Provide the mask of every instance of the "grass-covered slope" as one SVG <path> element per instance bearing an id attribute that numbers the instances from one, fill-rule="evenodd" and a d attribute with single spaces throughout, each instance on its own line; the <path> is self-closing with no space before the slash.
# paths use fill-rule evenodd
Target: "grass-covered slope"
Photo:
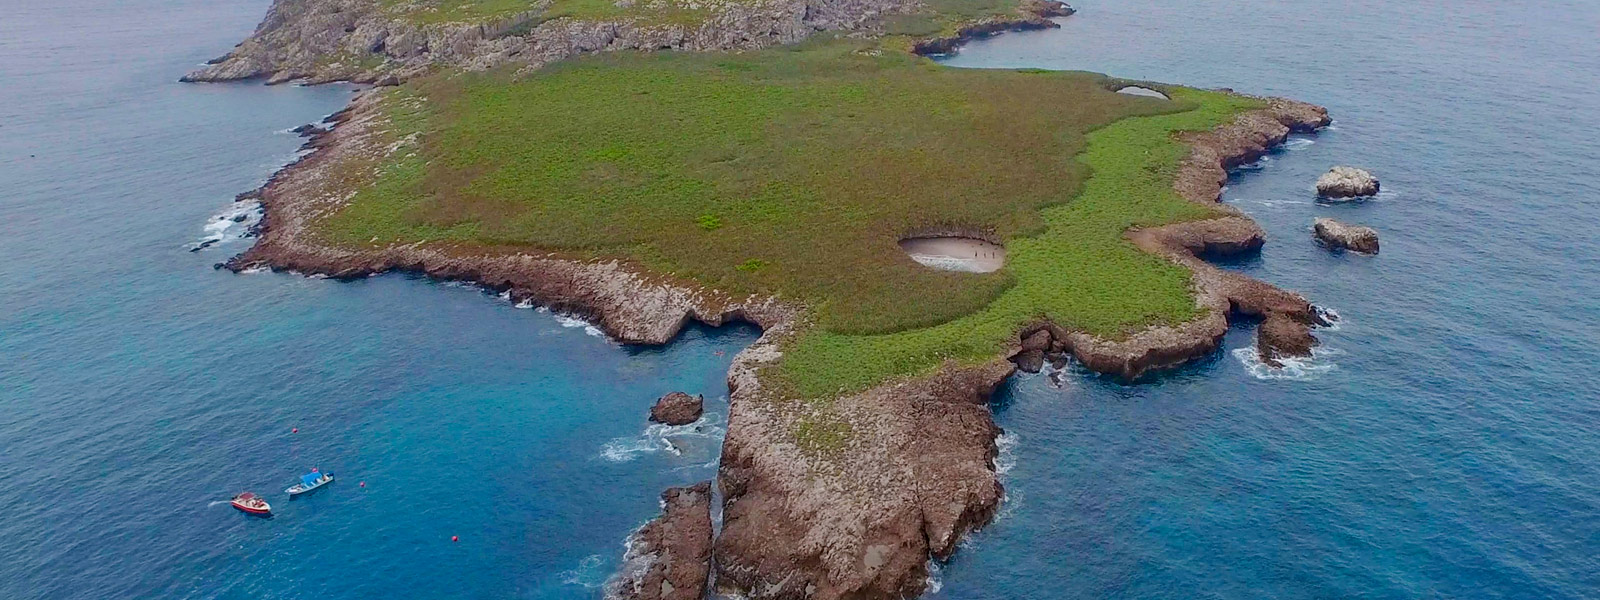
<path id="1" fill-rule="evenodd" d="M 1171 132 L 1211 128 L 1253 103 L 1225 94 L 1180 90 L 1173 102 L 1113 94 L 1096 74 L 953 69 L 863 43 L 833 42 L 742 54 L 613 54 L 576 59 L 519 79 L 505 73 L 457 74 L 417 82 L 389 93 L 396 136 L 415 134 L 413 151 L 397 153 L 375 184 L 362 188 L 348 207 L 318 225 L 325 242 L 358 247 L 435 240 L 514 246 L 585 256 L 616 256 L 731 292 L 775 293 L 810 306 L 814 325 L 790 345 L 777 380 L 808 398 L 864 388 L 891 376 L 925 371 L 944 359 L 987 360 L 1027 321 L 1041 317 L 1100 335 L 1117 336 L 1156 323 L 1178 323 L 1196 316 L 1187 271 L 1136 249 L 1122 237 L 1126 228 L 1205 217 L 1209 211 L 1177 198 L 1170 183 L 1184 151 Z M 940 225 L 987 231 L 1007 241 L 1009 265 L 998 273 L 979 275 L 934 271 L 915 264 L 895 244 L 906 233 Z"/>

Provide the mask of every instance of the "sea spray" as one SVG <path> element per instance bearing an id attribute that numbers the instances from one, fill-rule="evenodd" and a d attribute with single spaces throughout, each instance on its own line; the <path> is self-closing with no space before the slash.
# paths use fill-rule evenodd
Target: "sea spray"
<path id="1" fill-rule="evenodd" d="M 601 448 L 600 457 L 609 462 L 628 462 L 643 455 L 664 452 L 677 456 L 684 456 L 685 450 L 704 451 L 712 454 L 710 465 L 715 467 L 716 461 L 715 453 L 726 433 L 726 418 L 721 413 L 706 411 L 699 420 L 685 425 L 675 426 L 658 423 L 649 424 L 638 436 L 612 439 Z"/>
<path id="2" fill-rule="evenodd" d="M 1262 361 L 1258 349 L 1253 346 L 1233 350 L 1232 354 L 1246 369 L 1255 378 L 1263 380 L 1276 380 L 1307 381 L 1315 379 L 1337 367 L 1330 359 L 1343 354 L 1341 350 L 1319 346 L 1312 349 L 1312 357 L 1284 358 L 1277 359 L 1281 367 L 1274 367 Z"/>
<path id="3" fill-rule="evenodd" d="M 580 586 L 589 589 L 598 588 L 605 584 L 607 579 L 603 558 L 599 555 L 590 555 L 581 560 L 576 568 L 558 573 L 559 580 L 564 584 Z"/>

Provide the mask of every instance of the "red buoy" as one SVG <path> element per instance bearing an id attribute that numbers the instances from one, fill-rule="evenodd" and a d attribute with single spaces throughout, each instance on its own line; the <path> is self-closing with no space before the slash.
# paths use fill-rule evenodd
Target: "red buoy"
<path id="1" fill-rule="evenodd" d="M 451 541 L 454 542 L 458 542 L 459 540 L 458 536 L 454 536 L 454 534 L 451 538 Z"/>
<path id="2" fill-rule="evenodd" d="M 364 488 L 365 486 L 364 481 L 360 482 L 359 483 L 359 487 Z"/>
<path id="3" fill-rule="evenodd" d="M 298 428 L 292 428 L 291 433 L 298 433 Z"/>

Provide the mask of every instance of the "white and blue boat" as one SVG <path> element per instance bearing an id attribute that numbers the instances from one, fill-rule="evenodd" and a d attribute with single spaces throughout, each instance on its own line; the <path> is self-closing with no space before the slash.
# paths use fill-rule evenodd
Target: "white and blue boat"
<path id="1" fill-rule="evenodd" d="M 286 489 L 286 492 L 292 497 L 312 491 L 321 487 L 333 481 L 334 477 L 333 472 L 320 473 L 313 468 L 312 472 L 303 475 L 300 482 Z"/>

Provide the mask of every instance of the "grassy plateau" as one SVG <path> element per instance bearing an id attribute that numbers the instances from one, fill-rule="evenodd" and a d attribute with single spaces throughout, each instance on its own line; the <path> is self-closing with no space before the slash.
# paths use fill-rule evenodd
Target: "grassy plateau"
<path id="1" fill-rule="evenodd" d="M 1205 218 L 1211 210 L 1179 199 L 1171 183 L 1186 149 L 1173 134 L 1222 124 L 1257 101 L 1221 93 L 1174 88 L 1172 101 L 1115 94 L 1107 78 L 1090 73 L 954 69 L 864 41 L 824 41 L 747 53 L 609 53 L 570 60 L 518 78 L 507 72 L 441 74 L 385 92 L 392 136 L 415 140 L 385 163 L 345 209 L 317 223 L 317 233 L 328 243 L 359 248 L 439 240 L 552 251 L 576 257 L 615 257 L 727 291 L 775 294 L 808 306 L 812 325 L 792 340 L 772 380 L 789 395 L 820 399 L 933 368 L 944 360 L 991 360 L 1024 322 L 1042 317 L 1102 336 L 1119 337 L 1153 324 L 1174 324 L 1196 317 L 1189 273 L 1137 249 L 1122 236 L 1128 228 Z M 1008 265 L 994 274 L 953 273 L 922 268 L 896 247 L 906 233 L 942 225 L 984 231 L 1006 241 Z"/>

